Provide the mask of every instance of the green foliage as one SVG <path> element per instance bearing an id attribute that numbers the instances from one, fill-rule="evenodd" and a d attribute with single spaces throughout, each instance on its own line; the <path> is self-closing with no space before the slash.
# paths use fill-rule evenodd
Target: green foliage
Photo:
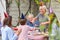
<path id="1" fill-rule="evenodd" d="M 48 2 L 48 0 L 41 0 L 44 2 Z"/>
<path id="2" fill-rule="evenodd" d="M 15 0 L 18 7 L 19 5 L 20 7 L 20 1 L 19 0 Z"/>
<path id="3" fill-rule="evenodd" d="M 38 6 L 40 3 L 40 1 L 38 0 L 34 0 Z M 49 0 L 42 0 L 44 3 L 49 2 L 51 1 Z"/>
<path id="4" fill-rule="evenodd" d="M 40 3 L 39 0 L 33 0 L 37 3 L 36 4 L 40 5 L 38 4 Z"/>

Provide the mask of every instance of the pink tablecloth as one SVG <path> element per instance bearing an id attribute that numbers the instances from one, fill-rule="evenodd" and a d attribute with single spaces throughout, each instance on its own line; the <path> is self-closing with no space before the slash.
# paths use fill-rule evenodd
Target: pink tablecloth
<path id="1" fill-rule="evenodd" d="M 36 36 L 28 35 L 28 38 L 34 40 L 44 40 L 44 36 L 41 35 L 40 37 L 40 35 Z"/>

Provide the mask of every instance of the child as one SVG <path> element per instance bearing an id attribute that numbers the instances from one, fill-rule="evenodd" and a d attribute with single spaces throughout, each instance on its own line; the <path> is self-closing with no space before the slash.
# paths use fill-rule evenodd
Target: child
<path id="1" fill-rule="evenodd" d="M 2 36 L 2 40 L 16 40 L 17 39 L 19 34 L 20 34 L 20 30 L 18 30 L 15 34 L 12 28 L 12 17 L 10 15 L 9 17 L 4 19 L 3 23 L 3 27 L 1 29 Z"/>
<path id="2" fill-rule="evenodd" d="M 22 28 L 22 30 L 19 36 L 18 40 L 28 40 L 28 31 L 30 30 L 34 30 L 34 28 L 33 27 L 29 27 L 29 26 L 24 23 L 26 23 L 26 19 L 20 19 L 20 24 L 22 25 L 19 26 L 21 30 Z"/>
<path id="3" fill-rule="evenodd" d="M 26 24 L 32 27 L 40 26 L 38 25 L 41 23 L 37 20 L 35 21 L 33 20 L 34 18 L 33 14 L 30 14 L 26 17 L 28 17 L 27 20 Z"/>

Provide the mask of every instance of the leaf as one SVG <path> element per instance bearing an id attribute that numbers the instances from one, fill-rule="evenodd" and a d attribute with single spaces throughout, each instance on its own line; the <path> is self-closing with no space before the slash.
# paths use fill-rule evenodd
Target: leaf
<path id="1" fill-rule="evenodd" d="M 39 4 L 39 0 L 35 0 L 36 4 L 40 5 Z"/>

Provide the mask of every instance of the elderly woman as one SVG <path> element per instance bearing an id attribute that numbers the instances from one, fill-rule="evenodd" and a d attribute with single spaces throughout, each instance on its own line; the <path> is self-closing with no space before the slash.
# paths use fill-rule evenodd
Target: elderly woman
<path id="1" fill-rule="evenodd" d="M 44 30 L 48 25 L 50 22 L 50 21 L 47 15 L 45 15 L 46 13 L 46 6 L 40 6 L 39 9 L 39 14 L 33 19 L 36 20 L 38 19 L 40 23 L 40 30 Z M 44 29 L 44 27 L 45 27 L 45 28 Z"/>

